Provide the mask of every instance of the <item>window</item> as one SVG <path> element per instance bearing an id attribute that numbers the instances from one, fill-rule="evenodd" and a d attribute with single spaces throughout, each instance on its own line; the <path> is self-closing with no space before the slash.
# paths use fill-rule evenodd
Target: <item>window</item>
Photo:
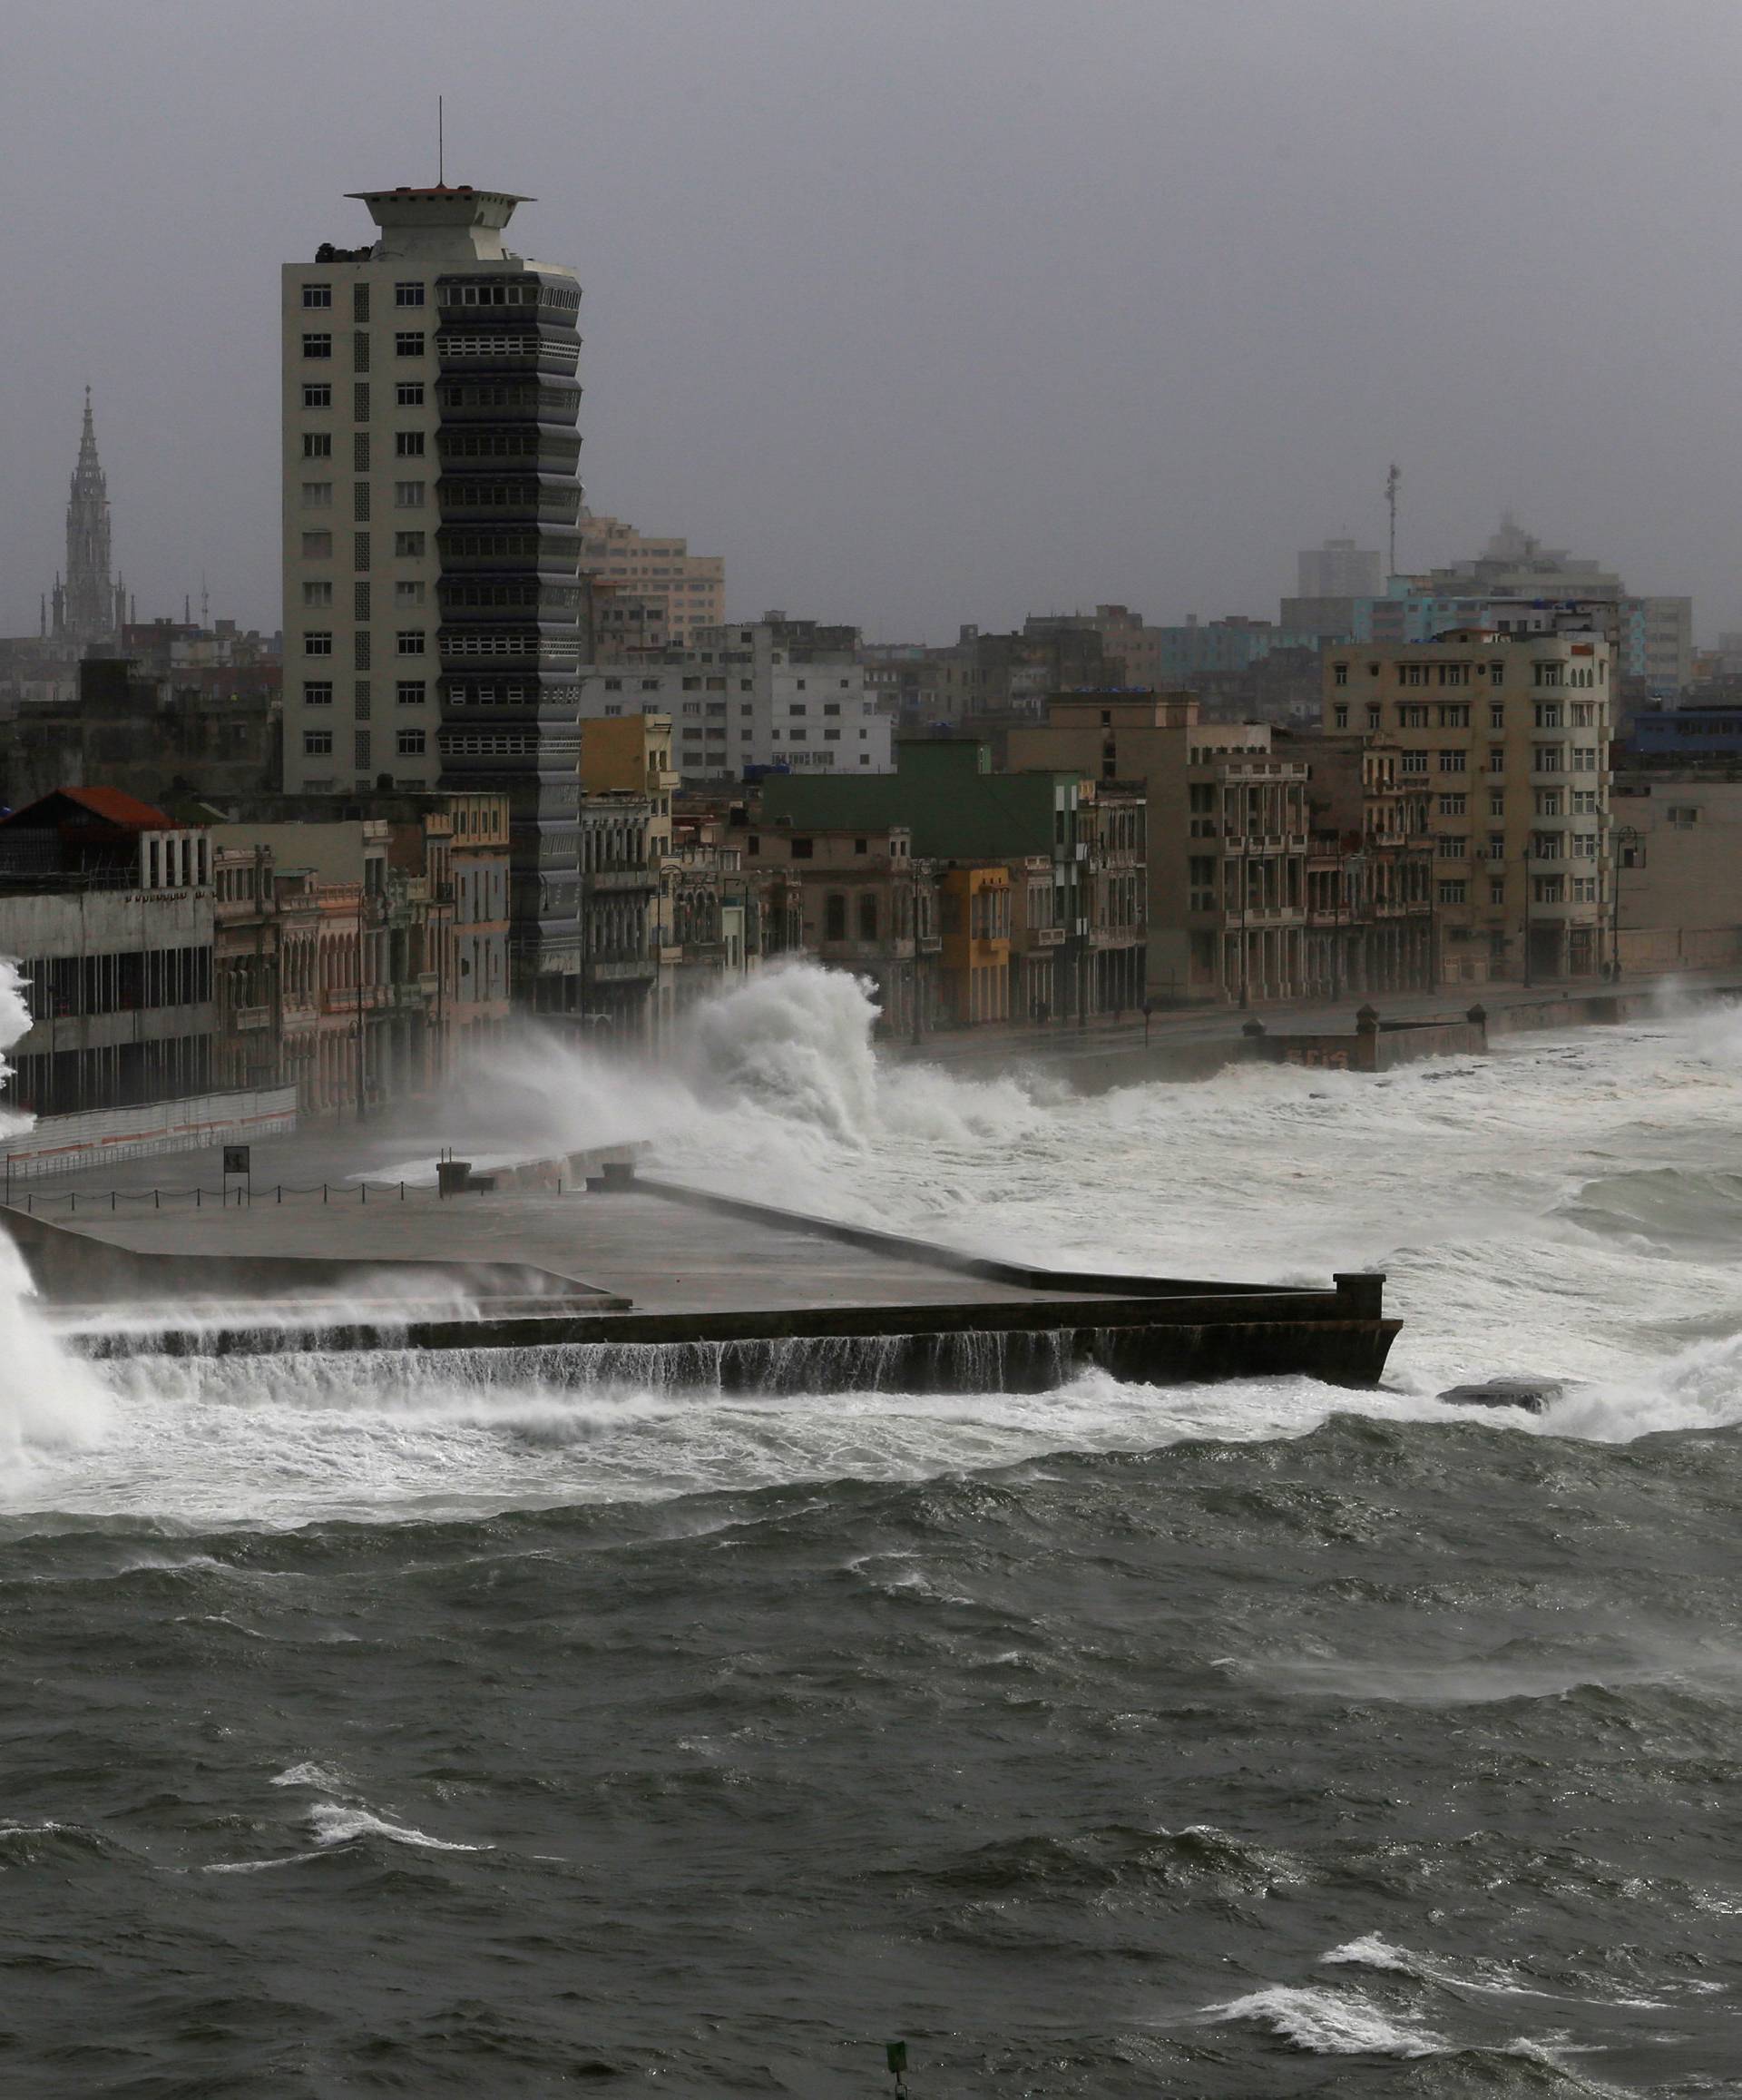
<path id="1" fill-rule="evenodd" d="M 395 486 L 395 504 L 397 508 L 424 508 L 426 483 L 420 481 L 396 481 Z"/>
<path id="2" fill-rule="evenodd" d="M 302 601 L 305 606 L 329 606 L 333 601 L 333 587 L 331 582 L 327 580 L 310 580 L 304 582 L 302 588 Z"/>
<path id="3" fill-rule="evenodd" d="M 1559 874 L 1534 877 L 1533 890 L 1534 900 L 1540 904 L 1559 904 L 1564 901 L 1565 877 Z"/>
<path id="4" fill-rule="evenodd" d="M 424 533 L 420 531 L 408 532 L 396 532 L 394 548 L 396 558 L 420 559 L 424 556 L 426 541 Z"/>
<path id="5" fill-rule="evenodd" d="M 1366 707 L 1367 728 L 1371 731 L 1376 731 L 1381 727 L 1382 709 L 1380 703 L 1368 703 Z"/>
<path id="6" fill-rule="evenodd" d="M 1535 726 L 1540 730 L 1560 728 L 1562 724 L 1561 708 L 1559 702 L 1537 702 L 1534 711 Z"/>
<path id="7" fill-rule="evenodd" d="M 1503 906 L 1505 902 L 1505 884 L 1503 879 L 1491 879 L 1489 886 L 1489 898 L 1491 906 Z"/>
<path id="8" fill-rule="evenodd" d="M 426 747 L 426 732 L 421 729 L 400 729 L 396 733 L 396 754 L 402 758 L 425 756 Z"/>
<path id="9" fill-rule="evenodd" d="M 1470 711 L 1467 704 L 1442 704 L 1438 711 L 1438 725 L 1443 728 L 1467 728 L 1469 724 Z"/>
<path id="10" fill-rule="evenodd" d="M 1679 829 L 1692 829 L 1698 824 L 1700 815 L 1699 806 L 1672 805 L 1666 809 L 1666 821 L 1670 827 Z"/>
<path id="11" fill-rule="evenodd" d="M 307 481 L 302 484 L 302 503 L 304 507 L 331 507 L 333 496 L 333 484 L 329 481 Z"/>
<path id="12" fill-rule="evenodd" d="M 398 407 L 423 406 L 425 399 L 425 388 L 422 382 L 399 382 L 396 388 L 396 402 Z"/>
<path id="13" fill-rule="evenodd" d="M 1437 841 L 1437 855 L 1443 859 L 1461 859 L 1466 857 L 1468 840 L 1463 835 L 1442 835 Z"/>
<path id="14" fill-rule="evenodd" d="M 396 457 L 424 457 L 426 447 L 425 433 L 419 431 L 402 431 L 396 433 Z"/>
<path id="15" fill-rule="evenodd" d="M 1571 707 L 1571 722 L 1573 727 L 1588 728 L 1593 725 L 1594 712 L 1593 703 L 1582 702 L 1573 703 Z"/>
<path id="16" fill-rule="evenodd" d="M 1447 879 L 1439 881 L 1437 885 L 1437 901 L 1444 906 L 1453 906 L 1465 904 L 1467 898 L 1467 882 L 1463 879 Z"/>
<path id="17" fill-rule="evenodd" d="M 1399 724 L 1402 729 L 1424 728 L 1427 724 L 1427 709 L 1424 704 L 1405 704 L 1399 705 Z"/>
<path id="18" fill-rule="evenodd" d="M 1438 814 L 1443 817 L 1461 817 L 1466 813 L 1467 796 L 1462 793 L 1441 795 L 1438 800 Z"/>
<path id="19" fill-rule="evenodd" d="M 1504 681 L 1505 666 L 1503 661 L 1495 660 L 1489 664 L 1488 671 L 1491 683 L 1495 686 L 1502 684 Z"/>
<path id="20" fill-rule="evenodd" d="M 826 897 L 824 939 L 831 941 L 843 941 L 847 936 L 847 898 L 844 893 L 831 892 Z"/>
<path id="21" fill-rule="evenodd" d="M 1333 711 L 1334 725 L 1336 729 L 1346 730 L 1349 725 L 1349 707 L 1346 702 L 1335 706 Z"/>
<path id="22" fill-rule="evenodd" d="M 401 656 L 414 656 L 425 653 L 426 640 L 425 630 L 406 630 L 396 632 L 396 653 Z"/>
<path id="23" fill-rule="evenodd" d="M 304 433 L 302 448 L 304 459 L 327 459 L 332 457 L 332 437 L 330 432 Z"/>
<path id="24" fill-rule="evenodd" d="M 401 331 L 395 334 L 395 353 L 400 357 L 421 357 L 425 351 L 425 335 L 421 332 Z"/>
<path id="25" fill-rule="evenodd" d="M 1533 770 L 1541 773 L 1557 773 L 1562 770 L 1563 756 L 1562 747 L 1556 745 L 1539 745 L 1533 747 L 1532 759 Z"/>
<path id="26" fill-rule="evenodd" d="M 1438 769 L 1442 773 L 1459 774 L 1466 771 L 1466 754 L 1462 751 L 1441 751 L 1438 754 Z"/>
<path id="27" fill-rule="evenodd" d="M 1593 859 L 1597 857 L 1598 839 L 1596 833 L 1581 833 L 1572 835 L 1572 853 L 1574 858 Z"/>
<path id="28" fill-rule="evenodd" d="M 1598 900 L 1598 882 L 1595 877 L 1574 877 L 1571 883 L 1572 902 L 1594 905 Z"/>
<path id="29" fill-rule="evenodd" d="M 333 637 L 330 631 L 307 631 L 304 637 L 304 653 L 308 655 L 330 656 L 333 653 Z"/>
<path id="30" fill-rule="evenodd" d="M 328 332 L 306 332 L 302 335 L 301 345 L 303 358 L 310 359 L 330 359 L 332 356 L 332 335 Z"/>
<path id="31" fill-rule="evenodd" d="M 426 302 L 426 288 L 422 282 L 401 281 L 395 284 L 395 303 L 396 308 L 422 308 Z"/>
<path id="32" fill-rule="evenodd" d="M 1593 772 L 1598 770 L 1599 755 L 1596 749 L 1575 748 L 1572 752 L 1571 770 L 1575 772 Z"/>
<path id="33" fill-rule="evenodd" d="M 1571 796 L 1571 808 L 1573 815 L 1586 815 L 1596 814 L 1598 810 L 1598 798 L 1594 790 L 1573 790 Z"/>
<path id="34" fill-rule="evenodd" d="M 1500 731 L 1505 727 L 1505 717 L 1503 704 L 1494 704 L 1490 708 L 1490 726 L 1492 731 Z"/>
<path id="35" fill-rule="evenodd" d="M 1333 666 L 1333 682 L 1338 686 L 1346 686 L 1348 680 L 1348 663 L 1340 662 Z"/>
<path id="36" fill-rule="evenodd" d="M 316 410 L 330 408 L 332 390 L 330 383 L 305 384 L 302 389 L 302 404 L 305 410 Z"/>
<path id="37" fill-rule="evenodd" d="M 304 681 L 302 687 L 302 698 L 305 706 L 329 706 L 333 703 L 334 687 L 331 680 Z"/>
<path id="38" fill-rule="evenodd" d="M 1428 754 L 1424 751 L 1405 751 L 1400 754 L 1399 770 L 1403 774 L 1425 774 L 1428 770 Z"/>
<path id="39" fill-rule="evenodd" d="M 306 283 L 301 287 L 302 294 L 301 302 L 304 309 L 330 309 L 332 305 L 332 289 L 330 283 Z"/>
<path id="40" fill-rule="evenodd" d="M 1533 682 L 1539 687 L 1559 687 L 1561 683 L 1561 665 L 1558 662 L 1539 662 L 1533 664 Z"/>
<path id="41" fill-rule="evenodd" d="M 395 584 L 396 605 L 412 607 L 424 605 L 426 598 L 426 586 L 422 581 L 399 581 Z"/>
<path id="42" fill-rule="evenodd" d="M 1486 856 L 1491 861 L 1503 861 L 1505 858 L 1505 838 L 1503 833 L 1492 833 L 1488 835 Z"/>
<path id="43" fill-rule="evenodd" d="M 306 730 L 302 736 L 302 749 L 305 756 L 330 755 L 334 748 L 334 737 L 331 730 Z"/>
<path id="44" fill-rule="evenodd" d="M 1504 817 L 1505 812 L 1505 798 L 1503 790 L 1492 790 L 1489 796 L 1489 815 L 1493 818 Z"/>
<path id="45" fill-rule="evenodd" d="M 301 554 L 305 560 L 330 558 L 333 551 L 333 539 L 330 530 L 304 531 L 301 535 Z"/>

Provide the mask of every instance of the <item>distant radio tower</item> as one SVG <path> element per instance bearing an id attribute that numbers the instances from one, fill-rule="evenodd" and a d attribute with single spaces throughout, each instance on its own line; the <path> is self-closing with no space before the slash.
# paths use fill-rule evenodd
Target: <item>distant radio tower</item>
<path id="1" fill-rule="evenodd" d="M 1390 466 L 1386 480 L 1385 490 L 1389 516 L 1388 576 L 1396 573 L 1396 527 L 1397 495 L 1402 476 L 1398 467 L 1395 463 Z"/>

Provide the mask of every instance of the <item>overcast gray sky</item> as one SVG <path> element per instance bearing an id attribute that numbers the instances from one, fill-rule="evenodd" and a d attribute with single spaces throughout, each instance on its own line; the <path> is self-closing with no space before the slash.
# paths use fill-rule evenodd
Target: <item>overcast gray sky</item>
<path id="1" fill-rule="evenodd" d="M 1634 589 L 1692 592 L 1700 633 L 1739 625 L 1742 4 L 1730 0 L 574 0 L 10 1 L 0 92 L 0 132 L 12 178 L 0 341 L 5 402 L 0 625 L 28 633 L 56 568 L 84 379 L 94 388 L 119 557 L 144 613 L 172 609 L 208 575 L 214 611 L 277 625 L 277 266 L 371 231 L 344 191 L 435 179 L 435 97 L 447 95 L 448 179 L 531 192 L 514 230 L 524 251 L 577 266 L 583 284 L 583 468 L 592 505 L 726 556 L 729 607 L 856 621 L 879 638 L 950 639 L 956 626 L 1121 599 L 1156 620 L 1275 612 L 1297 546 L 1345 533 L 1382 546 L 1386 465 L 1404 468 L 1399 564 L 1424 566 L 1473 552 L 1507 505 L 1544 538 L 1618 565 Z"/>

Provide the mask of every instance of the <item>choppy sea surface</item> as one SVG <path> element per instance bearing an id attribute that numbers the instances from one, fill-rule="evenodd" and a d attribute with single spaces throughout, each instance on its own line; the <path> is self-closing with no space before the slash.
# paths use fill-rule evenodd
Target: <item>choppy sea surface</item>
<path id="1" fill-rule="evenodd" d="M 1719 1013 L 1544 1037 L 1376 1079 L 1267 1068 L 1078 1099 L 1054 1080 L 965 1081 L 872 1059 L 863 1001 L 847 980 L 798 970 L 753 984 L 702 1015 L 686 1066 L 659 1082 L 524 1052 L 477 1098 L 478 1142 L 651 1133 L 672 1172 L 971 1244 L 1174 1272 L 1290 1279 L 1382 1265 L 1406 1330 L 1379 1393 L 1284 1379 L 1161 1390 L 1088 1377 L 1050 1395 L 735 1398 L 671 1390 L 515 1386 L 480 1357 L 67 1363 L 11 1290 L 0 1309 L 0 2093 L 155 2100 L 638 2092 L 688 2095 L 888 2094 L 883 2042 L 906 2037 L 913 2096 L 1683 2095 L 1742 2093 L 1742 1018 Z M 1540 1418 L 1438 1403 L 1442 1386 L 1503 1372 L 1565 1378 L 1568 1394 Z"/>

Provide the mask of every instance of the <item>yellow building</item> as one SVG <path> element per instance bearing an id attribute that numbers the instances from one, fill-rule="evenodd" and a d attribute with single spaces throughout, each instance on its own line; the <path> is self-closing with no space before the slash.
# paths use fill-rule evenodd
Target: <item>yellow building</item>
<path id="1" fill-rule="evenodd" d="M 961 1026 L 1005 1021 L 1011 1018 L 1012 890 L 1010 866 L 1003 863 L 951 865 L 939 881 L 942 999 L 950 1019 Z"/>
<path id="2" fill-rule="evenodd" d="M 1529 633 L 1466 627 L 1422 643 L 1336 645 L 1325 651 L 1323 725 L 1327 735 L 1385 736 L 1395 741 L 1399 781 L 1430 788 L 1429 827 L 1434 847 L 1433 893 L 1441 976 L 1444 983 L 1532 982 L 1595 974 L 1600 962 L 1609 882 L 1609 744 L 1613 703 L 1610 645 L 1594 632 Z"/>

